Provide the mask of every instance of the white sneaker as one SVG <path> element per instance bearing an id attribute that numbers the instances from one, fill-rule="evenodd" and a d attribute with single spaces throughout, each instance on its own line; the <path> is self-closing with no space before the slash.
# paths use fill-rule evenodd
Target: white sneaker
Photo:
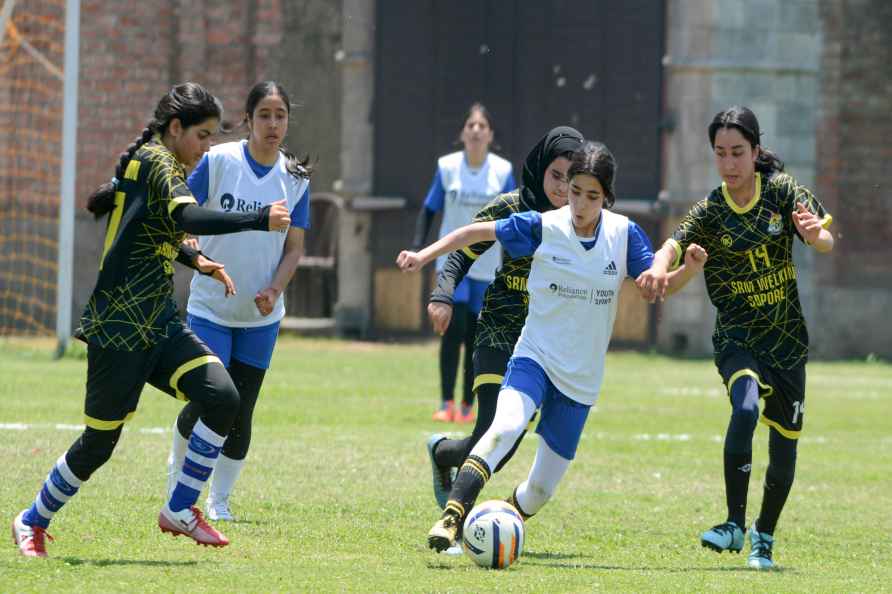
<path id="1" fill-rule="evenodd" d="M 215 501 L 209 498 L 207 498 L 206 505 L 207 517 L 213 521 L 235 521 L 235 517 L 233 515 L 229 506 L 228 498 Z"/>

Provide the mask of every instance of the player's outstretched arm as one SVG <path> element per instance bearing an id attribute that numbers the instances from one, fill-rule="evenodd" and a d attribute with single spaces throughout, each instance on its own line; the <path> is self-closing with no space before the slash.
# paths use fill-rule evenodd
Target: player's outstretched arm
<path id="1" fill-rule="evenodd" d="M 495 228 L 496 222 L 482 222 L 470 224 L 453 231 L 436 242 L 418 252 L 405 250 L 400 253 L 396 260 L 397 265 L 405 272 L 415 272 L 439 256 L 479 242 L 496 240 Z"/>
<path id="2" fill-rule="evenodd" d="M 684 264 L 677 269 L 668 274 L 667 290 L 666 292 L 670 295 L 675 293 L 685 286 L 692 278 L 702 272 L 708 257 L 707 252 L 700 245 L 691 243 L 688 247 L 685 253 Z"/>
<path id="3" fill-rule="evenodd" d="M 669 279 L 669 268 L 675 260 L 676 252 L 673 245 L 668 240 L 654 255 L 653 262 L 649 269 L 640 274 L 635 281 L 643 299 L 653 304 L 657 300 L 662 301 L 665 297 Z"/>

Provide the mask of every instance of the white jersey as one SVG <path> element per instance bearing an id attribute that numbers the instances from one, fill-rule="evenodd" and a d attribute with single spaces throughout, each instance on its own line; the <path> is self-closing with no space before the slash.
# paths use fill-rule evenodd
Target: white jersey
<path id="1" fill-rule="evenodd" d="M 468 167 L 463 150 L 442 156 L 438 161 L 438 170 L 445 194 L 442 219 L 439 236 L 441 238 L 456 229 L 470 224 L 478 211 L 503 190 L 509 177 L 513 175 L 511 162 L 489 152 L 481 168 L 474 171 Z M 473 279 L 489 282 L 495 279 L 495 273 L 501 263 L 501 248 L 495 244 L 478 258 L 469 270 L 467 276 Z M 437 257 L 436 268 L 442 271 L 449 254 Z"/>
<path id="2" fill-rule="evenodd" d="M 534 253 L 527 285 L 530 298 L 528 314 L 514 353 L 514 357 L 527 357 L 537 362 L 545 371 L 555 387 L 568 397 L 582 404 L 593 405 L 597 400 L 603 378 L 605 358 L 613 328 L 621 285 L 626 276 L 629 221 L 627 217 L 603 209 L 596 245 L 586 252 L 574 230 L 569 206 L 542 214 L 542 241 Z"/>
<path id="3" fill-rule="evenodd" d="M 225 297 L 223 286 L 211 277 L 195 273 L 192 278 L 187 309 L 188 313 L 221 325 L 232 327 L 254 327 L 272 324 L 282 319 L 285 313 L 284 295 L 280 295 L 271 314 L 267 316 L 261 315 L 253 301 L 256 293 L 270 285 L 282 256 L 287 233 L 250 230 L 226 235 L 199 236 L 199 245 L 202 252 L 213 260 L 223 263 L 236 288 L 236 295 Z M 289 211 L 293 211 L 299 200 L 305 196 L 310 181 L 296 178 L 286 170 L 286 158 L 281 154 L 272 169 L 262 178 L 258 178 L 244 156 L 244 140 L 214 146 L 207 155 L 209 172 L 207 201 L 201 207 L 226 212 L 249 212 L 258 210 L 271 203 L 286 198 Z"/>

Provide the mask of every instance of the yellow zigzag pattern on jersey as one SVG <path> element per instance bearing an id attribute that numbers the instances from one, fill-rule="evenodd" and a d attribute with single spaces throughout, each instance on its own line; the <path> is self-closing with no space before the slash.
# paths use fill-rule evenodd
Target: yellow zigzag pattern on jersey
<path id="1" fill-rule="evenodd" d="M 118 232 L 133 235 L 129 253 L 113 253 L 113 257 L 126 260 L 126 283 L 107 288 L 97 288 L 97 293 L 108 302 L 101 312 L 97 307 L 95 296 L 90 298 L 85 317 L 92 321 L 84 330 L 85 338 L 97 340 L 104 347 L 131 350 L 146 348 L 156 340 L 158 335 L 164 336 L 168 316 L 159 322 L 159 318 L 170 311 L 172 300 L 172 267 L 168 256 L 175 253 L 186 234 L 178 230 L 168 213 L 167 206 L 171 198 L 191 195 L 185 183 L 184 170 L 171 152 L 158 142 L 149 142 L 138 151 L 137 157 L 149 166 L 145 181 L 134 191 L 143 190 L 146 202 L 147 217 Z"/>
<path id="2" fill-rule="evenodd" d="M 523 279 L 524 283 L 529 274 L 532 258 L 526 257 L 512 259 L 503 251 L 503 263 L 490 287 L 486 292 L 482 311 L 478 320 L 476 345 L 511 351 L 518 338 L 527 314 L 528 298 L 526 291 L 508 288 L 510 279 Z M 497 196 L 474 217 L 474 222 L 496 221 L 508 218 L 513 214 L 528 210 L 522 202 L 519 189 L 511 192 Z M 469 247 L 478 256 L 491 246 L 493 242 L 485 242 Z"/>
<path id="3" fill-rule="evenodd" d="M 704 272 L 710 296 L 721 310 L 713 338 L 717 352 L 732 342 L 741 344 L 763 358 L 764 362 L 773 367 L 788 369 L 805 362 L 808 350 L 807 337 L 799 299 L 792 253 L 795 230 L 790 214 L 797 203 L 803 203 L 811 210 L 824 218 L 824 209 L 810 191 L 785 174 L 779 174 L 767 181 L 763 181 L 759 200 L 746 212 L 736 213 L 728 206 L 720 188 L 695 206 L 679 226 L 676 236 L 683 238 L 684 246 L 692 242 L 702 243 L 711 257 Z"/>

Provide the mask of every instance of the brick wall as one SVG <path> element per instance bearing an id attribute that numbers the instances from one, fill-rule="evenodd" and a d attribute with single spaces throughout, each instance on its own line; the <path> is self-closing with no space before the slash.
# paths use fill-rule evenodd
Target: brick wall
<path id="1" fill-rule="evenodd" d="M 888 242 L 892 234 L 892 201 L 886 181 L 892 151 L 890 147 L 892 96 L 892 4 L 882 0 L 821 0 L 819 10 L 822 30 L 820 106 L 816 123 L 818 174 L 815 190 L 834 217 L 835 249 L 828 258 L 829 265 L 820 269 L 817 280 L 817 306 L 810 324 L 814 354 L 829 357 L 862 357 L 873 353 L 892 360 L 892 323 L 888 320 L 892 305 L 892 264 Z"/>
<path id="2" fill-rule="evenodd" d="M 161 96 L 174 84 L 189 80 L 201 83 L 222 100 L 227 122 L 240 123 L 246 94 L 255 81 L 278 79 L 290 93 L 293 106 L 287 143 L 295 152 L 319 158 L 319 165 L 312 181 L 313 191 L 328 191 L 339 176 L 339 75 L 335 63 L 340 40 L 340 7 L 327 0 L 286 1 L 282 0 L 146 0 L 136 3 L 123 3 L 112 0 L 82 0 L 79 102 L 76 246 L 74 308 L 75 325 L 95 282 L 99 250 L 104 232 L 104 221 L 97 223 L 81 208 L 92 190 L 112 176 L 118 156 L 141 131 Z M 188 272 L 177 269 L 178 301 L 183 305 Z M 242 128 L 229 138 L 244 137 Z"/>

